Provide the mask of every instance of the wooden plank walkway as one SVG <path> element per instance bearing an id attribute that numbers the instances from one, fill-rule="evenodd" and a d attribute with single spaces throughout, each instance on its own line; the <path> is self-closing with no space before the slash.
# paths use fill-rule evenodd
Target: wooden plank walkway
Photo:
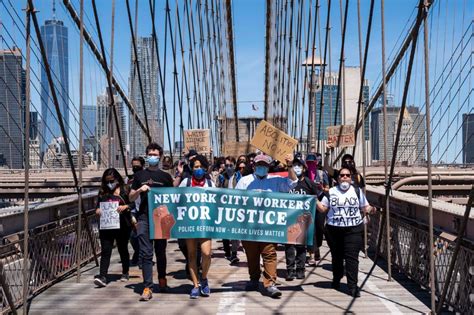
<path id="1" fill-rule="evenodd" d="M 138 302 L 142 290 L 141 281 L 141 271 L 136 267 L 131 268 L 129 282 L 125 283 L 118 281 L 121 269 L 118 259 L 118 252 L 114 250 L 110 271 L 114 279 L 106 288 L 96 288 L 92 282 L 94 275 L 98 273 L 98 268 L 92 263 L 85 267 L 81 279 L 81 283 L 76 283 L 76 276 L 71 277 L 53 286 L 33 299 L 30 306 L 30 314 L 201 314 L 270 314 L 343 313 L 372 314 L 429 313 L 429 293 L 413 282 L 399 274 L 394 274 L 394 281 L 387 283 L 383 265 L 374 267 L 372 260 L 361 257 L 360 262 L 359 285 L 363 285 L 360 298 L 354 299 L 348 295 L 330 288 L 332 276 L 330 258 L 327 247 L 322 248 L 323 258 L 316 267 L 307 268 L 307 277 L 303 280 L 285 281 L 285 260 L 282 248 L 278 251 L 278 275 L 279 287 L 283 294 L 280 299 L 272 299 L 257 292 L 245 292 L 244 288 L 248 275 L 244 252 L 239 252 L 240 266 L 230 266 L 221 249 L 222 244 L 214 239 L 213 244 L 214 250 L 209 280 L 212 292 L 211 297 L 191 301 L 188 296 L 192 284 L 185 276 L 183 258 L 175 240 L 168 244 L 168 283 L 171 288 L 170 292 L 164 294 L 154 293 L 151 302 Z M 342 290 L 347 289 L 346 284 L 341 284 Z"/>

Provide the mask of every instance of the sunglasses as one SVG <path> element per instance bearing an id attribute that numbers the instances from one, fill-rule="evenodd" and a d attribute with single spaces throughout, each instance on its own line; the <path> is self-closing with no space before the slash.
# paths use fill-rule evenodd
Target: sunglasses
<path id="1" fill-rule="evenodd" d="M 344 178 L 345 177 L 349 177 L 347 178 L 351 177 L 351 174 L 345 174 L 347 173 L 342 174 L 342 172 L 339 176 L 339 177 Z"/>

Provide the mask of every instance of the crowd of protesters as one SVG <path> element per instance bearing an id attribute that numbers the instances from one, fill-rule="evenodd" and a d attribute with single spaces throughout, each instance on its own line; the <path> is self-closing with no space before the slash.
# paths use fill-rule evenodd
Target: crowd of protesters
<path id="1" fill-rule="evenodd" d="M 277 161 L 260 152 L 237 156 L 215 157 L 211 160 L 192 149 L 185 155 L 185 159 L 175 162 L 168 156 L 163 156 L 162 146 L 152 142 L 146 147 L 145 157 L 132 158 L 132 175 L 124 180 L 116 169 L 110 168 L 103 173 L 98 199 L 96 214 L 101 215 L 100 202 L 115 201 L 119 202 L 120 229 L 100 230 L 99 234 L 102 250 L 99 274 L 93 280 L 98 287 L 108 286 L 107 274 L 114 242 L 117 246 L 122 266 L 121 281 L 129 281 L 129 266 L 138 266 L 142 272 L 144 289 L 139 300 L 146 301 L 152 299 L 153 283 L 153 259 L 156 255 L 159 292 L 166 292 L 169 288 L 167 282 L 167 239 L 150 239 L 147 194 L 151 187 L 213 187 L 310 195 L 318 199 L 313 246 L 285 244 L 286 280 L 305 279 L 307 266 L 315 266 L 321 258 L 320 249 L 325 238 L 331 251 L 333 276 L 332 287 L 340 291 L 340 282 L 345 272 L 350 296 L 360 297 L 357 285 L 359 251 L 363 249 L 364 217 L 374 210 L 368 203 L 362 189 L 365 185 L 364 178 L 357 170 L 352 155 L 343 155 L 341 169 L 336 170 L 329 166 L 329 153 L 325 155 L 324 166 L 322 155 L 318 153 L 287 155 L 284 161 Z M 263 293 L 276 299 L 283 294 L 277 287 L 277 244 L 266 242 L 231 240 L 222 240 L 224 255 L 231 265 L 237 265 L 240 260 L 238 253 L 241 248 L 245 251 L 250 279 L 246 284 L 247 291 L 260 289 L 261 261 L 263 266 Z M 193 299 L 210 295 L 212 290 L 207 276 L 211 268 L 212 239 L 179 239 L 178 244 L 186 260 L 185 271 L 193 286 L 189 296 Z M 356 200 L 357 213 L 348 220 L 344 220 L 346 200 Z M 128 248 L 129 240 L 133 249 L 131 260 Z"/>

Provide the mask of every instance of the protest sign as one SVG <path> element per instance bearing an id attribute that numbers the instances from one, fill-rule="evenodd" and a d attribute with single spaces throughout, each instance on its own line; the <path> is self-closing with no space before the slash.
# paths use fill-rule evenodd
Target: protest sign
<path id="1" fill-rule="evenodd" d="M 240 155 L 245 154 L 245 155 L 251 152 L 255 152 L 255 147 L 251 145 L 249 141 L 244 141 L 238 142 L 232 141 L 230 142 L 225 142 L 224 145 L 224 155 L 227 156 L 232 156 L 237 158 Z"/>
<path id="2" fill-rule="evenodd" d="M 119 206 L 119 202 L 117 201 L 114 201 L 110 202 L 100 202 L 100 211 L 101 209 L 100 221 L 99 225 L 101 230 L 112 229 L 120 229 L 120 216 L 117 210 Z"/>
<path id="3" fill-rule="evenodd" d="M 150 236 L 151 239 L 194 238 L 234 239 L 265 242 L 312 245 L 313 240 L 316 203 L 315 196 L 255 191 L 214 188 L 198 188 L 182 187 L 180 188 L 152 188 L 148 195 Z"/>
<path id="4" fill-rule="evenodd" d="M 334 126 L 327 127 L 327 145 L 330 147 L 346 147 L 355 145 L 354 125 L 338 125 Z"/>
<path id="5" fill-rule="evenodd" d="M 259 124 L 256 131 L 254 136 L 251 141 L 251 144 L 263 152 L 280 161 L 280 162 L 284 162 L 287 154 L 293 154 L 295 148 L 298 143 L 298 141 L 289 136 L 289 135 L 273 126 L 269 123 L 264 120 L 262 120 Z"/>
<path id="6" fill-rule="evenodd" d="M 192 149 L 196 150 L 199 154 L 210 154 L 210 129 L 193 129 L 191 130 L 184 130 L 184 148 L 186 153 Z"/>

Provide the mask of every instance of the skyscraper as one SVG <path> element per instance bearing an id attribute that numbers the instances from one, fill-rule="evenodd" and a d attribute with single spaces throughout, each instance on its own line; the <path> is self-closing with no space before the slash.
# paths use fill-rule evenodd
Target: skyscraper
<path id="1" fill-rule="evenodd" d="M 97 141 L 100 143 L 98 153 L 98 161 L 101 166 L 107 166 L 108 156 L 103 156 L 108 154 L 109 137 L 110 135 L 108 131 L 109 123 L 109 99 L 107 91 L 102 94 L 97 96 L 96 122 L 95 133 Z M 122 143 L 125 149 L 126 143 L 126 137 L 127 133 L 126 126 L 126 119 L 124 105 L 120 97 L 115 89 L 112 90 L 114 101 L 114 105 L 116 106 L 122 139 Z M 116 126 L 114 118 L 112 113 L 111 122 L 113 126 L 114 134 L 113 136 L 114 140 L 111 144 L 113 152 L 112 154 L 114 161 L 120 161 L 118 164 L 114 162 L 115 167 L 121 165 L 120 153 L 120 145 L 118 137 L 116 134 Z"/>
<path id="2" fill-rule="evenodd" d="M 408 165 L 421 164 L 426 161 L 425 138 L 425 115 L 419 112 L 419 107 L 408 106 L 404 112 L 403 121 L 397 155 L 397 162 L 407 163 Z M 383 120 L 383 107 L 381 106 L 372 110 L 371 115 L 372 160 L 384 160 L 384 146 L 383 131 L 384 127 Z M 390 162 L 392 157 L 400 112 L 400 107 L 389 105 L 387 108 L 387 157 Z"/>
<path id="3" fill-rule="evenodd" d="M 149 127 L 151 136 L 154 141 L 162 145 L 164 136 L 162 118 L 162 110 L 159 99 L 158 90 L 158 66 L 154 50 L 154 45 L 152 37 L 137 37 L 137 49 L 138 53 L 136 57 L 138 62 L 143 86 L 144 98 Z M 132 47 L 132 57 L 130 69 L 129 88 L 129 96 L 137 111 L 137 114 L 144 123 L 145 120 L 142 99 L 138 76 L 135 65 L 133 61 L 133 45 Z M 130 124 L 130 150 L 132 156 L 139 155 L 143 155 L 148 142 L 147 137 L 135 121 L 135 118 L 131 114 L 129 118 Z"/>
<path id="4" fill-rule="evenodd" d="M 23 91 L 23 75 L 21 51 L 16 47 L 12 50 L 0 50 L 0 163 L 9 168 L 16 169 L 23 168 L 24 142 L 23 130 L 24 122 L 24 117 L 23 110 L 24 106 Z"/>
<path id="5" fill-rule="evenodd" d="M 69 136 L 69 105 L 68 82 L 68 31 L 63 22 L 56 19 L 54 7 L 53 10 L 53 19 L 44 21 L 46 22 L 41 28 L 41 35 L 45 48 L 48 62 L 50 66 L 56 93 L 58 100 L 60 109 L 66 130 L 66 136 Z M 42 133 L 44 138 L 41 142 L 40 148 L 43 154 L 48 148 L 49 143 L 55 138 L 63 136 L 60 129 L 56 112 L 48 82 L 44 64 L 42 64 L 41 73 L 41 102 L 42 124 Z"/>
<path id="6" fill-rule="evenodd" d="M 471 113 L 467 114 L 463 114 L 463 122 L 462 126 L 463 136 L 462 138 L 463 142 L 463 163 L 465 164 L 470 163 L 474 163 L 474 114 Z"/>

